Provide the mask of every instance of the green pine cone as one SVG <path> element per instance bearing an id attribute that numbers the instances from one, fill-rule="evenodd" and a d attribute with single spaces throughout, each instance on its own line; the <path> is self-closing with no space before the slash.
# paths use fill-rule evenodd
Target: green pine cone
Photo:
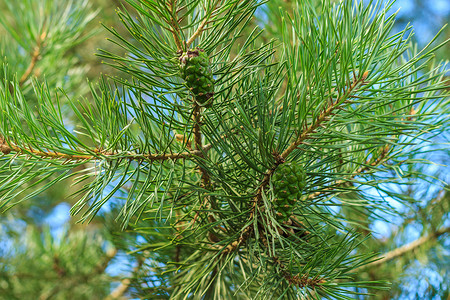
<path id="1" fill-rule="evenodd" d="M 189 90 L 193 93 L 198 104 L 208 107 L 212 104 L 214 93 L 214 81 L 212 71 L 210 67 L 209 57 L 207 55 L 202 49 L 197 48 L 189 50 L 186 53 L 182 53 L 179 59 L 180 75 L 185 80 Z"/>
<path id="2" fill-rule="evenodd" d="M 298 198 L 300 198 L 302 190 L 303 190 L 306 184 L 306 175 L 304 169 L 299 165 L 293 162 L 287 162 L 280 165 L 272 176 L 272 182 L 276 199 L 274 202 L 274 207 L 277 213 L 281 214 L 283 218 L 291 216 L 292 208 Z"/>

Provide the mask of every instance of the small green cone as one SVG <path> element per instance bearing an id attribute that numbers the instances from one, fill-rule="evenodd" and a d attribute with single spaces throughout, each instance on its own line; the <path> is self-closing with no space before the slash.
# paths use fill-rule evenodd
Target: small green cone
<path id="1" fill-rule="evenodd" d="M 203 49 L 195 48 L 181 54 L 179 58 L 180 75 L 185 81 L 190 91 L 194 94 L 196 102 L 200 105 L 205 107 L 209 107 L 212 105 L 214 93 L 214 81 L 212 71 L 210 65 L 209 58 Z"/>
<path id="2" fill-rule="evenodd" d="M 281 164 L 272 176 L 272 181 L 274 192 L 276 198 L 274 202 L 274 208 L 281 221 L 291 216 L 296 200 L 300 198 L 302 192 L 306 184 L 306 176 L 305 172 L 301 166 L 293 162 L 286 162 L 288 163 Z"/>

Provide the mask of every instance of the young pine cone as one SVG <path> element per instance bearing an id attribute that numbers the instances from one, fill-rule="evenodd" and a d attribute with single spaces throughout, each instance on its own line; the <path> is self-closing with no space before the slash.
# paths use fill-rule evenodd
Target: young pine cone
<path id="1" fill-rule="evenodd" d="M 295 204 L 296 200 L 300 198 L 302 190 L 303 190 L 306 184 L 306 175 L 304 169 L 299 165 L 293 162 L 287 162 L 280 165 L 272 176 L 272 182 L 275 196 L 274 205 L 275 211 L 281 215 L 283 219 L 287 219 L 291 216 L 294 204 Z"/>
<path id="2" fill-rule="evenodd" d="M 209 58 L 203 49 L 195 48 L 181 54 L 179 59 L 180 75 L 186 82 L 186 84 L 195 97 L 197 103 L 202 106 L 208 107 L 212 104 L 214 93 L 214 83 L 215 83 L 210 65 Z"/>

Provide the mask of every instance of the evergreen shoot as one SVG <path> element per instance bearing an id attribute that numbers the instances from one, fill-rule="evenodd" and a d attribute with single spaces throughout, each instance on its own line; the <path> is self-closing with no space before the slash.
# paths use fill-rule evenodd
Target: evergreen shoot
<path id="1" fill-rule="evenodd" d="M 66 55 L 68 50 L 94 34 L 83 30 L 95 15 L 85 2 L 41 0 L 5 1 L 14 19 L 0 18 L 6 35 L 1 39 L 0 116 L 0 210 L 4 212 L 32 201 L 59 183 L 72 187 L 71 199 L 77 199 L 70 211 L 81 223 L 102 219 L 116 248 L 125 252 L 137 265 L 126 288 L 142 299 L 354 299 L 389 289 L 389 281 L 359 277 L 358 272 L 376 262 L 379 254 L 368 249 L 370 223 L 398 213 L 393 202 L 412 206 L 412 199 L 391 186 L 411 184 L 416 180 L 434 180 L 415 166 L 430 163 L 427 157 L 436 149 L 431 140 L 444 132 L 449 123 L 448 65 L 436 60 L 433 54 L 446 43 L 433 40 L 421 50 L 412 41 L 412 27 L 393 33 L 396 14 L 387 13 L 394 2 L 369 1 L 292 1 L 279 8 L 272 1 L 238 0 L 127 0 L 116 10 L 121 29 L 105 25 L 112 47 L 98 50 L 98 55 L 113 71 L 87 83 L 83 78 L 84 69 Z M 89 290 L 90 297 L 83 288 L 72 292 L 73 299 L 95 299 L 94 294 L 109 294 L 102 272 L 117 251 L 106 250 L 86 236 L 71 236 L 55 242 L 48 231 L 44 245 L 30 236 L 34 264 L 51 264 L 61 278 L 74 271 L 61 266 L 76 264 L 77 255 L 87 256 L 82 274 L 94 273 L 98 286 Z M 48 296 L 71 297 L 60 287 L 43 286 Z M 54 251 L 47 262 L 37 263 L 48 246 Z M 38 10 L 48 10 L 50 17 L 42 18 Z"/>

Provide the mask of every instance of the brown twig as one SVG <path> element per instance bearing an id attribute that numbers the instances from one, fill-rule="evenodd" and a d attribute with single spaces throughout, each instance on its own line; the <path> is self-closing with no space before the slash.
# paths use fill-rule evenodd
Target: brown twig
<path id="1" fill-rule="evenodd" d="M 368 73 L 367 71 L 363 74 L 362 74 L 360 79 L 358 80 L 355 79 L 346 92 L 340 98 L 335 101 L 331 100 L 331 102 L 327 108 L 322 112 L 312 124 L 306 127 L 306 128 L 297 138 L 281 155 L 283 158 L 287 158 L 287 156 L 295 150 L 303 142 L 307 139 L 309 139 L 312 134 L 332 115 L 335 110 L 340 108 L 341 106 L 355 89 L 368 77 Z"/>
<path id="2" fill-rule="evenodd" d="M 175 250 L 175 254 L 174 261 L 176 262 L 180 262 L 181 249 L 181 245 L 176 245 Z"/>
<path id="3" fill-rule="evenodd" d="M 195 150 L 199 151 L 203 148 L 202 143 L 202 136 L 200 127 L 201 119 L 201 106 L 194 101 L 193 119 L 194 121 L 193 130 Z M 201 175 L 202 187 L 207 189 L 210 185 L 210 177 L 206 170 L 201 167 L 199 167 Z M 199 215 L 201 208 L 206 205 L 208 201 L 208 197 L 205 196 L 204 200 L 201 204 L 200 209 L 196 213 L 190 226 L 194 225 Z M 203 157 L 203 154 L 201 154 L 200 157 Z"/>
<path id="4" fill-rule="evenodd" d="M 47 33 L 44 31 L 37 37 L 36 44 L 31 54 L 31 61 L 23 75 L 21 77 L 19 81 L 19 86 L 22 86 L 30 76 L 32 73 L 37 63 L 40 59 L 41 50 L 44 39 L 45 40 Z"/>
<path id="5" fill-rule="evenodd" d="M 450 227 L 444 227 L 428 235 L 423 236 L 412 242 L 400 247 L 379 256 L 379 259 L 356 269 L 358 270 L 375 267 L 390 261 L 416 249 L 426 243 L 430 241 L 436 240 L 437 238 L 446 233 L 450 233 Z"/>
<path id="6" fill-rule="evenodd" d="M 4 138 L 0 137 L 0 150 L 4 155 L 14 152 L 20 155 L 31 155 L 44 158 L 57 159 L 63 159 L 69 161 L 83 161 L 99 159 L 103 159 L 112 160 L 118 158 L 123 158 L 131 160 L 141 160 L 162 161 L 172 159 L 172 160 L 181 159 L 187 159 L 202 155 L 204 151 L 208 151 L 213 146 L 210 144 L 205 146 L 200 150 L 195 150 L 186 152 L 178 153 L 147 154 L 145 153 L 140 154 L 138 153 L 127 153 L 124 155 L 121 153 L 104 152 L 97 149 L 92 150 L 96 155 L 85 154 L 81 155 L 77 154 L 70 154 L 53 151 L 46 151 L 29 148 L 22 148 L 7 142 Z"/>
<path id="7" fill-rule="evenodd" d="M 171 0 L 173 1 L 168 1 L 167 5 L 167 9 L 168 9 L 171 15 L 171 17 L 169 21 L 169 25 L 173 28 L 170 30 L 172 34 L 177 47 L 177 51 L 182 51 L 183 49 L 181 41 L 178 35 L 180 33 L 180 29 L 178 20 L 173 17 L 177 17 L 177 0 Z"/>
<path id="8" fill-rule="evenodd" d="M 288 284 L 294 285 L 300 288 L 304 288 L 306 287 L 310 288 L 314 288 L 321 284 L 325 283 L 326 281 L 325 279 L 317 277 L 318 278 L 309 278 L 308 274 L 299 275 L 301 274 L 293 275 L 291 274 L 287 271 L 285 271 L 284 274 L 285 279 L 290 283 Z"/>
<path id="9" fill-rule="evenodd" d="M 209 22 L 209 21 L 220 2 L 221 1 L 217 1 L 215 5 L 213 10 L 212 10 L 211 14 L 207 15 L 200 24 L 199 26 L 186 43 L 186 45 L 189 49 L 189 47 L 194 41 L 204 30 L 205 24 L 206 26 Z"/>

